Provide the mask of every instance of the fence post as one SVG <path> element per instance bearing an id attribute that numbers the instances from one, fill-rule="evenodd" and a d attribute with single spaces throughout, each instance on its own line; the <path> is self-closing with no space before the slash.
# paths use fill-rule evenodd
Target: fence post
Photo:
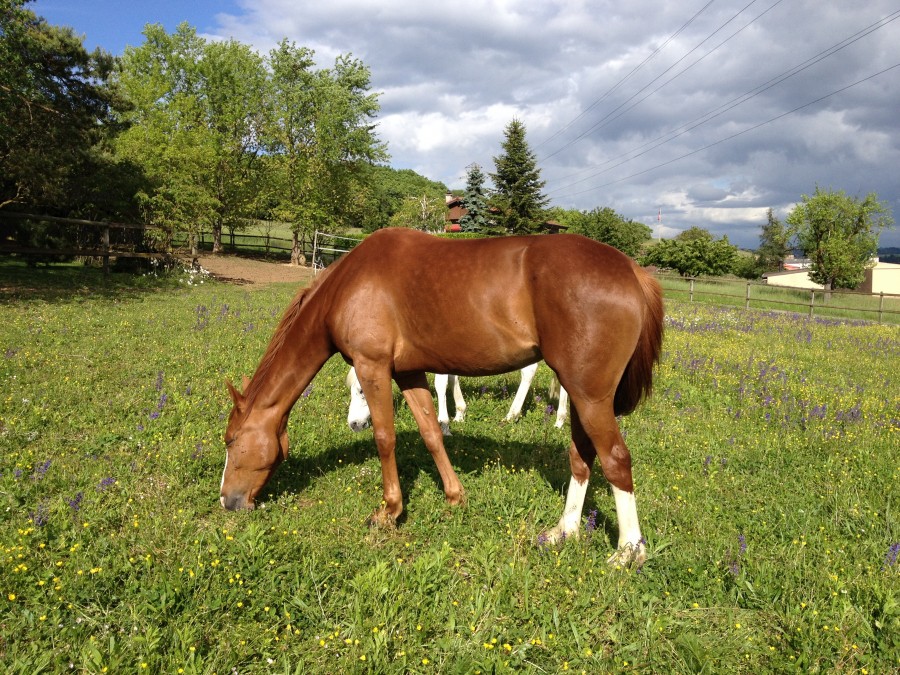
<path id="1" fill-rule="evenodd" d="M 104 274 L 108 274 L 109 270 L 109 259 L 110 241 L 109 226 L 107 225 L 103 227 L 101 236 L 102 248 L 104 253 L 103 260 L 103 268 Z"/>
<path id="2" fill-rule="evenodd" d="M 879 303 L 879 308 L 878 317 L 879 324 L 883 324 L 883 313 L 884 297 L 884 293 L 882 290 L 879 294 L 880 298 Z"/>
<path id="3" fill-rule="evenodd" d="M 746 289 L 746 294 L 745 309 L 748 310 L 750 309 L 751 287 L 751 282 L 747 280 Z"/>
<path id="4" fill-rule="evenodd" d="M 694 288 L 694 279 L 690 279 L 690 289 L 689 296 L 690 302 L 693 302 Z"/>
<path id="5" fill-rule="evenodd" d="M 813 318 L 814 314 L 814 308 L 813 310 L 814 305 L 815 291 L 814 288 L 811 292 L 810 302 L 809 309 L 809 319 Z"/>

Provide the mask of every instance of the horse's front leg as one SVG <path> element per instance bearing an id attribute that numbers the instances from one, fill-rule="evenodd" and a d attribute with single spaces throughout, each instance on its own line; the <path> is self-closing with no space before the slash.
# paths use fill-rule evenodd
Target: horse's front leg
<path id="1" fill-rule="evenodd" d="M 448 458 L 443 440 L 443 434 L 435 416 L 434 404 L 428 388 L 425 372 L 405 374 L 396 379 L 416 421 L 423 439 L 434 460 L 441 478 L 446 498 L 449 503 L 455 505 L 464 501 L 464 490 Z"/>
<path id="2" fill-rule="evenodd" d="M 370 516 L 369 523 L 375 527 L 394 527 L 403 510 L 403 504 L 395 453 L 396 441 L 393 407 L 393 395 L 390 374 L 364 364 L 356 364 L 356 372 L 369 406 L 374 434 L 382 470 L 383 492 L 382 506 Z"/>

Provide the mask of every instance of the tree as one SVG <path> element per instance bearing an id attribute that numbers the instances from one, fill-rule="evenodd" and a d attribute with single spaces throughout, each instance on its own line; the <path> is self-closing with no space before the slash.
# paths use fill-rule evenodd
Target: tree
<path id="1" fill-rule="evenodd" d="M 514 118 L 504 130 L 504 140 L 502 144 L 502 154 L 494 158 L 496 172 L 491 174 L 495 189 L 495 193 L 492 202 L 499 212 L 499 222 L 509 233 L 522 234 L 536 232 L 542 220 L 543 210 L 550 200 L 541 193 L 546 181 L 541 180 L 535 156 L 529 147 L 525 138 L 525 125 L 520 121 Z"/>
<path id="2" fill-rule="evenodd" d="M 683 240 L 662 240 L 647 251 L 641 263 L 675 270 L 683 276 L 693 277 L 703 275 L 719 276 L 732 272 L 737 256 L 737 247 L 731 245 L 726 237 L 716 240 L 710 237 L 697 236 Z"/>
<path id="3" fill-rule="evenodd" d="M 443 230 L 445 223 L 446 208 L 444 199 L 429 197 L 426 193 L 418 197 L 409 196 L 404 201 L 400 209 L 395 212 L 391 218 L 390 223 L 391 227 L 404 227 L 421 230 L 428 232 L 439 232 Z"/>
<path id="4" fill-rule="evenodd" d="M 257 209 L 260 179 L 260 135 L 267 77 L 261 58 L 248 47 L 235 41 L 207 42 L 184 22 L 169 36 L 161 25 L 147 25 L 144 45 L 126 50 L 119 80 L 133 107 L 121 117 L 131 125 L 118 142 L 118 152 L 143 166 L 152 185 L 140 195 L 149 221 L 162 226 L 167 232 L 187 231 L 195 253 L 198 233 L 207 227 L 213 231 L 213 252 L 220 252 L 223 226 L 233 230 Z"/>
<path id="5" fill-rule="evenodd" d="M 792 237 L 791 230 L 784 225 L 774 214 L 771 208 L 767 212 L 767 223 L 763 226 L 760 238 L 760 245 L 757 251 L 757 260 L 758 266 L 763 272 L 783 270 L 785 260 L 790 254 L 791 250 L 790 241 Z"/>
<path id="6" fill-rule="evenodd" d="M 121 104 L 108 84 L 116 59 L 99 49 L 89 54 L 71 29 L 52 26 L 24 7 L 29 0 L 0 0 L 0 207 L 11 205 L 28 205 L 50 211 L 70 212 L 79 202 L 86 177 L 94 176 L 110 158 L 95 149 L 113 129 L 111 122 L 112 107 Z"/>
<path id="7" fill-rule="evenodd" d="M 349 222 L 361 211 L 365 200 L 359 198 L 364 191 L 362 182 L 369 174 L 359 166 L 387 159 L 386 147 L 377 140 L 371 120 L 379 110 L 377 95 L 368 93 L 371 73 L 363 63 L 347 56 L 338 56 L 332 69 L 313 70 L 313 52 L 284 40 L 269 55 L 272 85 L 265 136 L 270 151 L 273 155 L 274 181 L 277 191 L 276 219 L 291 222 L 294 242 L 292 260 L 295 264 L 300 263 L 300 239 L 318 229 L 333 228 Z"/>
<path id="8" fill-rule="evenodd" d="M 367 233 L 389 225 L 392 216 L 401 209 L 407 198 L 418 195 L 427 195 L 429 198 L 443 200 L 448 191 L 447 186 L 440 182 L 430 180 L 410 169 L 397 170 L 384 165 L 370 165 L 361 167 L 367 174 L 363 179 L 371 187 L 370 205 L 372 214 L 362 223 L 362 227 Z"/>
<path id="9" fill-rule="evenodd" d="M 487 195 L 484 186 L 485 175 L 478 164 L 472 164 L 468 169 L 465 193 L 461 205 L 466 209 L 466 213 L 460 218 L 460 230 L 467 232 L 486 232 L 490 229 L 489 210 Z"/>
<path id="10" fill-rule="evenodd" d="M 623 217 L 610 207 L 594 208 L 591 212 L 582 212 L 572 220 L 569 231 L 583 235 L 595 240 L 611 245 L 632 257 L 638 256 L 644 243 L 652 237 L 652 231 L 648 226 Z"/>
<path id="11" fill-rule="evenodd" d="M 870 193 L 861 201 L 847 195 L 842 191 L 822 190 L 817 186 L 813 196 L 803 195 L 800 202 L 787 217 L 787 221 L 796 231 L 797 243 L 811 262 L 810 278 L 827 289 L 854 288 L 863 281 L 866 267 L 877 251 L 878 241 L 881 231 L 892 226 L 893 222 L 889 208 L 878 200 L 876 193 Z"/>

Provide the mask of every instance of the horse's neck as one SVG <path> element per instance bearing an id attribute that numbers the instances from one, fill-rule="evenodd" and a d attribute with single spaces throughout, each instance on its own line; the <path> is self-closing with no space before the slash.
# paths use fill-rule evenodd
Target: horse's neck
<path id="1" fill-rule="evenodd" d="M 324 317 L 316 310 L 315 302 L 301 308 L 277 344 L 271 345 L 252 379 L 249 392 L 245 392 L 253 401 L 252 406 L 257 409 L 274 409 L 286 416 L 318 372 L 333 353 L 331 342 L 326 332 Z"/>

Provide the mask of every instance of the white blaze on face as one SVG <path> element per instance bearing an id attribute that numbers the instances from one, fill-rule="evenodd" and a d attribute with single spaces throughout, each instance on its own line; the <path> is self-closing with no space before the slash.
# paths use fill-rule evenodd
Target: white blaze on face
<path id="1" fill-rule="evenodd" d="M 225 508 L 225 497 L 221 493 L 224 486 L 224 482 L 227 469 L 228 459 L 228 452 L 226 448 L 226 454 L 225 463 L 220 484 L 220 504 Z"/>

